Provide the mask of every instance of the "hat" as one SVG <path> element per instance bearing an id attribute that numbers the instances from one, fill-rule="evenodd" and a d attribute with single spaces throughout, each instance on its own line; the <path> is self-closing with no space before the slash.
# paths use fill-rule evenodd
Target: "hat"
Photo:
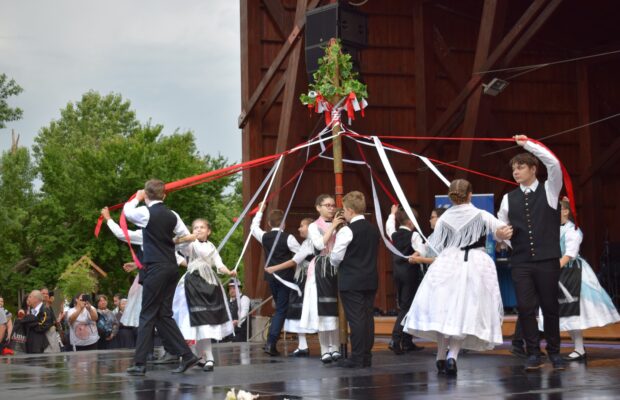
<path id="1" fill-rule="evenodd" d="M 235 278 L 233 278 L 229 281 L 228 286 L 234 286 L 236 283 L 238 287 L 243 287 L 242 282 Z"/>

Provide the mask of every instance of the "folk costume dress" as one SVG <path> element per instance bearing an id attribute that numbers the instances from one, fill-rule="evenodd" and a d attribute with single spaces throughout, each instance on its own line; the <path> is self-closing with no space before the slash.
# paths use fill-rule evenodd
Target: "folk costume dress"
<path id="1" fill-rule="evenodd" d="M 307 239 L 300 245 L 300 250 L 293 258 L 296 264 L 295 273 L 295 281 L 302 293 L 300 296 L 296 290 L 291 290 L 289 298 L 289 302 L 287 314 L 284 325 L 284 331 L 298 333 L 316 333 L 316 329 L 302 327 L 300 324 L 304 299 L 304 293 L 306 289 L 306 285 L 308 269 L 310 262 L 314 257 L 314 248 L 311 240 Z"/>
<path id="2" fill-rule="evenodd" d="M 225 337 L 233 334 L 234 329 L 226 295 L 223 286 L 214 272 L 213 268 L 223 271 L 225 267 L 215 246 L 209 241 L 202 242 L 196 240 L 181 250 L 189 258 L 187 271 L 179 281 L 175 293 L 173 301 L 173 309 L 174 317 L 186 341 L 209 339 L 221 340 Z"/>
<path id="3" fill-rule="evenodd" d="M 572 258 L 562 269 L 560 275 L 560 331 L 571 331 L 582 330 L 595 327 L 602 327 L 620 321 L 620 316 L 610 297 L 600 284 L 594 272 L 588 262 L 579 255 L 579 248 L 584 236 L 580 229 L 575 229 L 575 224 L 570 221 L 560 227 L 560 244 L 562 255 L 566 255 Z M 543 318 L 540 314 L 539 327 L 543 327 Z"/>
<path id="4" fill-rule="evenodd" d="M 495 264 L 485 251 L 486 236 L 505 224 L 486 211 L 477 209 L 471 203 L 452 206 L 438 220 L 434 232 L 429 238 L 429 245 L 439 253 L 436 259 L 430 266 L 419 287 L 410 309 L 403 322 L 404 329 L 411 334 L 418 337 L 436 341 L 440 335 L 462 339 L 462 348 L 474 350 L 489 350 L 502 343 L 502 333 L 503 307 L 498 282 Z"/>
<path id="5" fill-rule="evenodd" d="M 338 289 L 336 268 L 332 266 L 329 257 L 334 244 L 336 234 L 332 236 L 326 245 L 323 241 L 323 236 L 331 224 L 320 217 L 308 226 L 308 235 L 315 251 L 320 253 L 309 263 L 304 293 L 304 298 L 300 322 L 300 326 L 315 332 L 333 331 L 338 329 Z"/>

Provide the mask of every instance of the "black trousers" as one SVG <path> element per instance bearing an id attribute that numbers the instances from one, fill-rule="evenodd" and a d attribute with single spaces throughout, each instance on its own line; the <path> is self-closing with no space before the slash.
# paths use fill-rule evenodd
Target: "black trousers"
<path id="1" fill-rule="evenodd" d="M 547 344 L 546 350 L 548 354 L 559 354 L 560 346 L 558 286 L 560 271 L 559 259 L 553 259 L 542 261 L 525 263 L 512 265 L 511 273 L 515 288 L 519 316 L 518 316 L 528 355 L 536 355 L 540 354 L 538 327 L 536 318 L 539 305 L 542 310 L 544 321 L 544 331 Z"/>
<path id="2" fill-rule="evenodd" d="M 370 363 L 372 356 L 371 351 L 374 344 L 374 317 L 373 315 L 376 290 L 363 290 L 359 291 L 349 290 L 344 291 L 340 291 L 340 295 L 347 320 L 350 328 L 351 348 L 351 360 L 359 364 Z"/>
<path id="3" fill-rule="evenodd" d="M 159 263 L 146 266 L 146 271 L 144 275 L 142 304 L 134 360 L 136 364 L 146 364 L 147 355 L 153 348 L 154 328 L 157 328 L 158 333 L 170 348 L 168 351 L 186 358 L 192 354 L 173 318 L 172 305 L 173 298 L 178 279 L 178 265 L 169 263 Z"/>
<path id="4" fill-rule="evenodd" d="M 392 331 L 392 339 L 395 341 L 411 341 L 413 336 L 403 331 L 402 321 L 407 314 L 414 298 L 421 281 L 421 271 L 419 265 L 407 264 L 409 265 L 394 265 L 393 271 L 394 273 L 394 285 L 396 293 L 399 312 Z"/>

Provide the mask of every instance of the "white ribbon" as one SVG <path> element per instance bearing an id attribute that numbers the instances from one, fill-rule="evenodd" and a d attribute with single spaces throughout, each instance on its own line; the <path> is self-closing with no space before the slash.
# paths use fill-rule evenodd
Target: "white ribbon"
<path id="1" fill-rule="evenodd" d="M 378 137 L 372 136 L 375 147 L 390 181 L 394 189 L 396 195 L 403 209 L 416 228 L 418 232 L 424 239 L 432 250 L 436 250 L 428 243 L 428 239 L 423 233 L 418 222 L 413 213 L 406 197 L 397 179 L 385 152 L 385 150 L 381 142 Z"/>

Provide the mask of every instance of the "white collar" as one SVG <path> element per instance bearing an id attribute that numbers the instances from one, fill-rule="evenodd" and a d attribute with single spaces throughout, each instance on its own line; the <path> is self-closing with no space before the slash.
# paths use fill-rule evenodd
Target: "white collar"
<path id="1" fill-rule="evenodd" d="M 535 192 L 538 186 L 539 182 L 537 179 L 529 186 L 526 186 L 522 184 L 521 183 L 520 188 L 525 194 L 526 189 L 528 189 L 528 188 L 533 192 Z"/>
<path id="2" fill-rule="evenodd" d="M 364 216 L 365 215 L 357 215 L 351 219 L 350 223 L 351 223 L 355 222 L 359 220 L 365 219 Z"/>
<path id="3" fill-rule="evenodd" d="M 38 315 L 43 304 L 43 302 L 40 302 L 42 303 L 38 303 L 40 304 L 33 309 L 36 311 L 35 315 Z"/>
<path id="4" fill-rule="evenodd" d="M 283 231 L 279 228 L 272 228 L 271 231 Z"/>
<path id="5" fill-rule="evenodd" d="M 411 229 L 406 226 L 402 225 L 397 229 L 404 229 L 408 231 L 412 231 Z"/>

